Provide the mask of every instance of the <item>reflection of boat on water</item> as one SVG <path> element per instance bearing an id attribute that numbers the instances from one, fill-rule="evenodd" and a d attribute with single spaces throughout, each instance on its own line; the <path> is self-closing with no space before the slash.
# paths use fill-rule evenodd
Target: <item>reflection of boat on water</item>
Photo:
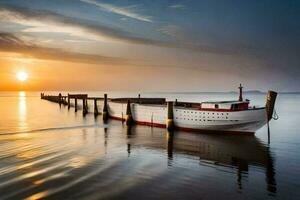
<path id="1" fill-rule="evenodd" d="M 136 126 L 122 130 L 128 134 L 128 145 L 127 150 L 129 154 L 136 148 L 142 147 L 157 149 L 166 149 L 168 156 L 168 163 L 172 163 L 173 159 L 175 159 L 174 154 L 186 156 L 195 156 L 200 159 L 200 164 L 213 167 L 220 166 L 222 169 L 229 168 L 236 170 L 237 176 L 237 183 L 239 188 L 242 188 L 242 177 L 246 174 L 249 176 L 248 172 L 250 167 L 258 168 L 265 171 L 266 182 L 268 191 L 274 193 L 276 192 L 276 187 L 274 163 L 269 148 L 262 143 L 255 137 L 247 137 L 227 135 L 222 136 L 218 135 L 219 136 L 208 134 L 183 134 L 180 132 L 171 133 L 167 131 L 167 135 L 162 129 L 155 129 L 141 128 Z"/>

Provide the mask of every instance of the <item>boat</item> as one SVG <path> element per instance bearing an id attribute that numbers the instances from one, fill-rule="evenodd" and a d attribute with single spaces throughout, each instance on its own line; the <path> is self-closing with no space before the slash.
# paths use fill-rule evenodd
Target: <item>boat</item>
<path id="1" fill-rule="evenodd" d="M 272 118 L 277 93 L 273 91 L 269 91 L 267 95 L 266 106 L 258 107 L 250 106 L 250 100 L 243 98 L 243 88 L 240 84 L 239 89 L 239 96 L 238 100 L 226 101 L 210 101 L 198 103 L 173 101 L 168 101 L 164 98 L 141 98 L 140 96 L 137 98 L 120 98 L 108 99 L 106 94 L 103 102 L 103 114 L 104 118 L 108 117 L 114 119 L 125 121 L 128 126 L 133 123 L 137 124 L 164 128 L 173 129 L 173 128 L 185 131 L 210 132 L 236 133 L 241 134 L 253 134 L 259 129 L 268 123 Z"/>

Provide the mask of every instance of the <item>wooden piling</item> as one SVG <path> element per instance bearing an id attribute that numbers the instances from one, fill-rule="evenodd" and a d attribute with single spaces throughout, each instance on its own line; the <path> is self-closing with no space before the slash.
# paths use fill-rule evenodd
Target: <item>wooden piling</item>
<path id="1" fill-rule="evenodd" d="M 68 108 L 69 110 L 71 106 L 70 101 L 70 94 L 68 92 L 68 98 L 67 96 L 68 101 L 67 99 Z"/>
<path id="2" fill-rule="evenodd" d="M 126 115 L 125 120 L 127 126 L 131 126 L 133 122 L 133 120 L 131 110 L 131 106 L 129 98 L 127 101 Z"/>
<path id="3" fill-rule="evenodd" d="M 173 102 L 167 102 L 167 113 L 166 128 L 169 130 L 173 130 L 174 128 L 174 123 L 173 108 Z"/>
<path id="4" fill-rule="evenodd" d="M 62 103 L 62 95 L 63 94 L 59 93 L 58 100 L 59 105 L 63 104 Z"/>
<path id="5" fill-rule="evenodd" d="M 94 102 L 94 114 L 96 117 L 99 113 L 97 104 L 97 100 L 95 97 Z"/>
<path id="6" fill-rule="evenodd" d="M 82 106 L 83 117 L 84 116 L 88 113 L 87 106 L 87 99 L 86 98 L 82 98 L 82 104 L 83 108 Z"/>
<path id="7" fill-rule="evenodd" d="M 77 107 L 77 98 L 75 98 L 75 111 L 76 113 L 78 108 Z"/>
<path id="8" fill-rule="evenodd" d="M 104 121 L 107 121 L 109 117 L 108 109 L 107 100 L 107 94 L 104 94 L 104 100 L 103 111 L 102 116 Z"/>

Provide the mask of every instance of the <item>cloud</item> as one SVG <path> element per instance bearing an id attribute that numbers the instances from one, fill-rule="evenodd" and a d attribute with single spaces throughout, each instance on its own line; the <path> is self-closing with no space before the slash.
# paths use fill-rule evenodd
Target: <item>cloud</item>
<path id="1" fill-rule="evenodd" d="M 123 42 L 134 43 L 150 43 L 142 38 L 133 37 L 131 34 L 120 29 L 113 28 L 97 24 L 93 24 L 89 22 L 69 17 L 56 13 L 48 11 L 42 10 L 38 11 L 24 8 L 3 6 L 0 9 L 0 21 L 6 21 L 15 23 L 20 24 L 28 28 L 23 29 L 23 32 L 50 32 L 65 33 L 76 36 L 82 37 L 88 39 L 103 41 Z"/>
<path id="2" fill-rule="evenodd" d="M 146 38 L 137 37 L 128 32 L 124 31 L 121 29 L 114 28 L 98 24 L 94 24 L 89 21 L 83 21 L 79 19 L 65 16 L 54 12 L 43 10 L 33 10 L 25 8 L 17 7 L 6 6 L 2 6 L 0 9 L 0 21 L 5 21 L 20 24 L 26 27 L 21 32 L 27 32 L 60 33 L 66 33 L 74 36 L 78 36 L 83 38 L 88 39 L 99 41 L 110 42 L 120 42 L 125 43 L 146 45 L 165 46 L 170 46 L 165 42 L 163 42 Z"/>
<path id="3" fill-rule="evenodd" d="M 147 16 L 139 14 L 130 9 L 137 6 L 135 5 L 127 7 L 119 7 L 111 4 L 105 3 L 101 3 L 94 0 L 79 0 L 82 2 L 97 6 L 97 7 L 102 9 L 108 12 L 110 12 L 124 16 L 135 19 L 141 21 L 148 22 L 152 22 L 151 16 Z"/>
<path id="4" fill-rule="evenodd" d="M 73 36 L 77 36 L 85 39 L 89 39 L 97 41 L 112 42 L 117 42 L 142 45 L 150 45 L 158 47 L 173 48 L 189 50 L 197 52 L 231 55 L 242 53 L 239 48 L 226 46 L 203 45 L 196 42 L 198 41 L 191 41 L 181 40 L 181 38 L 177 37 L 175 42 L 173 37 L 164 41 L 140 37 L 134 35 L 121 29 L 113 28 L 99 24 L 95 24 L 90 21 L 83 20 L 62 15 L 54 12 L 42 10 L 33 10 L 25 8 L 6 6 L 2 6 L 0 9 L 0 21 L 6 21 L 12 23 L 18 23 L 26 27 L 21 32 L 41 32 L 50 33 L 48 32 L 65 33 Z M 168 26 L 162 29 L 165 34 L 172 34 L 175 36 L 179 36 L 180 31 L 180 27 Z M 185 38 L 189 38 L 186 35 Z"/>
<path id="5" fill-rule="evenodd" d="M 176 9 L 184 9 L 187 7 L 185 5 L 179 4 L 173 4 L 175 5 L 170 5 L 169 8 Z"/>
<path id="6" fill-rule="evenodd" d="M 25 56 L 33 57 L 38 59 L 47 60 L 53 60 L 57 61 L 58 60 L 63 61 L 80 63 L 99 64 L 126 64 L 127 60 L 126 59 L 97 55 L 89 54 L 85 54 L 67 51 L 61 49 L 53 48 L 41 47 L 31 43 L 23 40 L 18 36 L 14 34 L 10 33 L 0 33 L 0 52 L 8 52 L 19 53 Z"/>
<path id="7" fill-rule="evenodd" d="M 158 29 L 158 31 L 165 35 L 173 37 L 173 38 L 182 40 L 187 36 L 185 36 L 186 34 L 183 28 L 175 25 L 167 25 L 165 26 L 164 26 Z"/>

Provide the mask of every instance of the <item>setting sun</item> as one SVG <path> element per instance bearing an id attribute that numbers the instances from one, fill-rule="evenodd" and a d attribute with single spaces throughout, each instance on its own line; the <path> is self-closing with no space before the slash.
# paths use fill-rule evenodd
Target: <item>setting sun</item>
<path id="1" fill-rule="evenodd" d="M 28 78 L 28 74 L 27 73 L 22 71 L 23 72 L 18 72 L 17 75 L 16 74 L 18 80 L 22 82 L 26 81 Z"/>

